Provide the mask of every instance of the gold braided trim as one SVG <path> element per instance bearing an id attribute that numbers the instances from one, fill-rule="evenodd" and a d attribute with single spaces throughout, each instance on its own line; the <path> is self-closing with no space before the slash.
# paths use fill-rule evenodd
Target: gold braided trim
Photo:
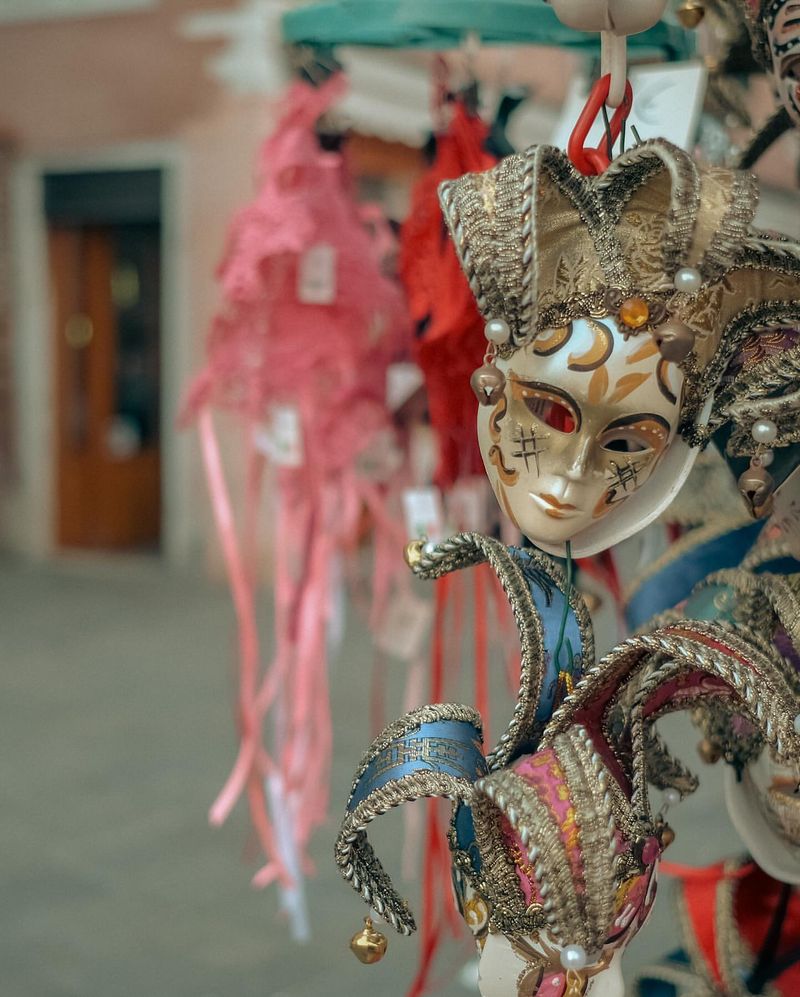
<path id="1" fill-rule="evenodd" d="M 334 848 L 335 859 L 343 876 L 379 914 L 400 933 L 407 935 L 415 930 L 414 917 L 406 901 L 400 897 L 375 854 L 365 832 L 366 826 L 376 817 L 401 804 L 425 797 L 444 797 L 456 802 L 470 802 L 473 794 L 472 781 L 442 773 L 425 771 L 412 773 L 392 780 L 372 792 L 349 813 L 345 814 Z M 360 776 L 371 762 L 394 740 L 402 737 L 422 724 L 443 721 L 461 721 L 473 724 L 480 732 L 480 719 L 477 712 L 467 707 L 453 704 L 437 704 L 416 709 L 390 725 L 374 740 L 365 754 L 353 786 L 354 790 Z"/>
<path id="2" fill-rule="evenodd" d="M 577 720 L 582 711 L 592 712 L 598 703 L 610 698 L 613 704 L 613 692 L 633 676 L 642 673 L 655 654 L 680 663 L 685 671 L 701 670 L 722 680 L 763 735 L 776 757 L 789 760 L 800 758 L 800 736 L 793 726 L 797 710 L 797 698 L 793 687 L 789 684 L 776 654 L 769 654 L 730 628 L 719 624 L 693 621 L 679 621 L 666 628 L 629 638 L 616 647 L 590 670 L 555 712 L 542 737 L 541 746 L 550 746 L 555 738 Z M 709 646 L 710 641 L 720 644 L 726 651 Z"/>
<path id="3" fill-rule="evenodd" d="M 627 604 L 644 584 L 661 571 L 699 546 L 749 524 L 753 520 L 743 512 L 738 515 L 715 520 L 705 525 L 692 529 L 670 545 L 667 550 L 653 561 L 628 584 L 623 593 L 623 601 Z"/>
<path id="4" fill-rule="evenodd" d="M 488 768 L 493 771 L 504 767 L 523 744 L 535 742 L 539 726 L 535 720 L 544 676 L 543 630 L 541 620 L 520 562 L 501 542 L 474 532 L 464 532 L 426 549 L 412 570 L 421 578 L 432 579 L 467 566 L 488 562 L 497 576 L 511 607 L 520 639 L 521 659 L 520 689 L 508 727 L 487 757 Z M 577 622 L 581 638 L 583 658 L 587 665 L 594 661 L 595 653 L 593 629 L 589 612 L 577 588 L 573 586 L 569 601 Z M 525 550 L 531 568 L 562 593 L 566 590 L 566 578 L 559 565 L 546 555 L 537 551 Z"/>
<path id="5" fill-rule="evenodd" d="M 608 773 L 584 729 L 576 728 L 557 738 L 554 747 L 555 758 L 561 770 L 573 809 L 573 826 L 569 829 L 562 828 L 557 817 L 529 783 L 511 769 L 492 774 L 477 782 L 473 813 L 482 855 L 485 847 L 481 839 L 487 827 L 499 827 L 498 811 L 506 818 L 527 852 L 528 864 L 520 853 L 520 867 L 542 895 L 543 906 L 532 905 L 528 913 L 542 914 L 552 936 L 564 943 L 580 943 L 590 952 L 600 951 L 608 935 L 613 913 L 616 892 L 614 823 Z M 510 925 L 499 915 L 501 909 L 493 883 L 487 882 L 485 895 L 494 908 L 490 920 L 496 929 L 508 933 Z M 505 867 L 514 873 L 518 907 L 512 914 L 518 921 L 525 906 L 509 851 L 505 848 Z M 580 849 L 582 874 L 579 881 L 574 880 L 569 850 Z M 565 830 L 571 837 L 564 842 Z"/>
<path id="6" fill-rule="evenodd" d="M 800 647 L 800 574 L 783 575 L 766 572 L 757 575 L 740 567 L 713 573 L 696 586 L 694 593 L 716 585 L 728 586 L 736 593 L 738 600 L 735 616 L 738 630 L 744 633 L 747 639 L 766 647 L 778 667 L 783 664 L 783 672 L 789 684 L 795 687 L 800 697 L 800 682 L 793 666 L 785 664 L 773 647 L 772 636 L 777 620 L 784 629 L 795 647 Z"/>
<path id="7" fill-rule="evenodd" d="M 773 540 L 762 540 L 763 532 L 754 546 L 742 561 L 739 567 L 743 570 L 755 570 L 763 564 L 779 559 L 794 557 L 791 545 L 783 536 Z"/>

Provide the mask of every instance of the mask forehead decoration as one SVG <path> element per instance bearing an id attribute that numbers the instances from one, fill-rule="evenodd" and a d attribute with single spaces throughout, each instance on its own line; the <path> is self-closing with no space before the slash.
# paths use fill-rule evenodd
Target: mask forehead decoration
<path id="1" fill-rule="evenodd" d="M 771 404 L 772 383 L 751 363 L 746 377 L 727 377 L 728 369 L 748 338 L 800 321 L 800 246 L 751 228 L 758 195 L 754 176 L 726 169 L 698 167 L 686 153 L 661 140 L 651 140 L 618 157 L 603 175 L 584 178 L 561 151 L 543 145 L 509 158 L 487 173 L 470 174 L 440 186 L 441 204 L 463 268 L 487 324 L 488 364 L 481 369 L 479 430 L 485 463 L 501 503 L 535 544 L 559 554 L 569 538 L 577 555 L 593 553 L 637 531 L 665 509 L 688 473 L 697 449 L 727 422 L 735 425 L 738 453 L 757 458 L 768 448 L 800 441 L 800 408 L 786 392 L 800 385 L 793 351 L 786 350 L 781 407 Z M 616 406 L 625 432 L 603 439 L 602 413 Z M 644 461 L 638 416 L 659 416 L 645 421 L 653 443 Z M 570 527 L 529 496 L 544 496 L 552 511 L 573 513 Z M 569 497 L 591 478 L 596 484 L 576 501 Z M 540 385 L 528 394 L 530 415 L 520 408 L 527 384 Z M 761 511 L 767 488 L 750 504 Z M 621 458 L 601 453 L 608 442 Z M 617 479 L 614 462 L 620 468 L 627 491 Z M 559 435 L 566 424 L 570 446 Z M 527 503 L 532 521 L 520 513 Z M 549 477 L 539 489 L 536 476 Z M 585 451 L 586 476 L 580 468 Z"/>

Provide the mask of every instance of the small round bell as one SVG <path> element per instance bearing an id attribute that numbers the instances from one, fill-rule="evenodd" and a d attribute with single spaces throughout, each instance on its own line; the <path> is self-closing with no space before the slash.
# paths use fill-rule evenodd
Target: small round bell
<path id="1" fill-rule="evenodd" d="M 505 387 L 505 376 L 494 364 L 484 363 L 481 367 L 474 371 L 470 380 L 471 387 L 481 405 L 495 405 L 502 395 Z"/>
<path id="2" fill-rule="evenodd" d="M 404 558 L 408 566 L 413 570 L 418 566 L 422 558 L 423 548 L 425 541 L 421 540 L 412 540 L 404 547 Z"/>
<path id="3" fill-rule="evenodd" d="M 699 742 L 697 748 L 698 752 L 703 762 L 710 765 L 715 764 L 721 759 L 722 755 L 721 747 L 707 737 Z"/>
<path id="4" fill-rule="evenodd" d="M 351 951 L 362 964 L 371 965 L 380 961 L 385 955 L 388 943 L 385 935 L 381 932 L 376 930 L 370 917 L 364 917 L 364 927 L 351 938 L 350 945 Z"/>
<path id="5" fill-rule="evenodd" d="M 772 504 L 771 500 L 774 489 L 774 480 L 767 470 L 762 466 L 757 466 L 751 463 L 750 467 L 738 478 L 738 487 L 746 502 L 753 518 L 759 518 L 769 513 Z"/>
<path id="6" fill-rule="evenodd" d="M 665 824 L 661 830 L 660 834 L 660 838 L 662 849 L 668 848 L 674 841 L 676 836 L 675 832 L 670 825 Z"/>
<path id="7" fill-rule="evenodd" d="M 678 319 L 672 318 L 657 328 L 653 334 L 655 342 L 663 358 L 669 362 L 680 363 L 687 357 L 693 348 L 695 336 L 693 331 L 684 323 Z"/>
<path id="8" fill-rule="evenodd" d="M 705 15 L 705 6 L 702 0 L 684 0 L 677 9 L 677 16 L 682 26 L 688 29 L 693 29 L 699 26 Z"/>

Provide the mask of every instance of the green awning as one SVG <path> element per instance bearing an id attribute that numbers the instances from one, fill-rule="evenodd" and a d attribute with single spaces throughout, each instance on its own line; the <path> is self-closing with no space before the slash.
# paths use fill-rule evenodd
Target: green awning
<path id="1" fill-rule="evenodd" d="M 470 32 L 476 33 L 483 44 L 543 45 L 599 52 L 599 36 L 575 31 L 562 25 L 549 5 L 542 0 L 395 0 L 330 0 L 301 7 L 286 13 L 282 21 L 285 40 L 290 43 L 317 46 L 343 45 L 400 48 L 446 49 L 461 46 Z M 632 56 L 662 56 L 670 60 L 687 56 L 693 52 L 693 35 L 676 25 L 662 22 L 646 32 L 628 38 Z"/>

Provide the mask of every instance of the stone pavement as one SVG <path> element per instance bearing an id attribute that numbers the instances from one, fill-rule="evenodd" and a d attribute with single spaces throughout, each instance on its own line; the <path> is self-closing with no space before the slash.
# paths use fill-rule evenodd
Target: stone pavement
<path id="1" fill-rule="evenodd" d="M 368 741 L 369 645 L 354 615 L 332 675 L 336 732 L 332 820 L 314 841 L 318 875 L 309 885 L 314 940 L 301 948 L 290 941 L 272 889 L 259 893 L 251 889 L 246 815 L 242 806 L 223 830 L 210 830 L 205 815 L 233 760 L 232 684 L 233 618 L 226 590 L 200 578 L 171 574 L 154 558 L 68 558 L 40 567 L 0 561 L 0 885 L 0 995 L 12 997 L 402 997 L 416 965 L 416 941 L 392 937 L 386 959 L 376 967 L 361 967 L 347 950 L 347 940 L 362 922 L 362 903 L 338 877 L 331 859 L 331 845 L 353 769 Z M 669 858 L 697 863 L 737 849 L 736 839 L 725 818 L 715 769 L 704 792 L 680 808 L 672 823 L 679 834 Z M 663 896 L 650 926 L 628 955 L 629 969 L 674 945 L 676 934 L 670 902 Z M 455 971 L 468 950 L 453 943 L 447 949 L 434 993 L 454 997 L 469 994 Z M 379 852 L 399 878 L 403 820 L 392 814 L 376 832 Z M 685 723 L 672 724 L 672 742 L 692 765 L 697 736 Z M 392 716 L 401 712 L 402 667 L 392 664 L 387 695 Z"/>

